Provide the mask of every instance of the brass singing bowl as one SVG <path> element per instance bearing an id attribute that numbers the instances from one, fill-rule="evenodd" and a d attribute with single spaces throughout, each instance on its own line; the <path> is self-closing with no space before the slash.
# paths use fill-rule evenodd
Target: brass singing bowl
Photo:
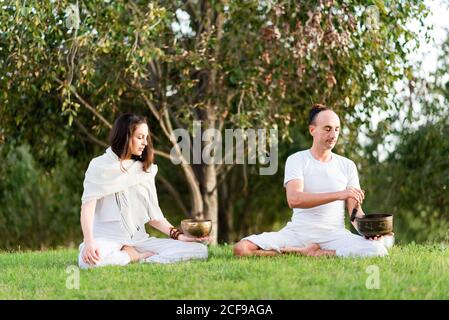
<path id="1" fill-rule="evenodd" d="M 211 231 L 212 227 L 212 221 L 210 220 L 190 219 L 185 219 L 181 221 L 181 228 L 184 234 L 185 234 L 192 237 L 205 237 L 209 235 Z"/>
<path id="2" fill-rule="evenodd" d="M 380 236 L 390 234 L 393 232 L 393 215 L 389 214 L 370 214 L 363 217 L 357 217 L 356 221 L 358 232 L 362 235 L 367 237 Z"/>

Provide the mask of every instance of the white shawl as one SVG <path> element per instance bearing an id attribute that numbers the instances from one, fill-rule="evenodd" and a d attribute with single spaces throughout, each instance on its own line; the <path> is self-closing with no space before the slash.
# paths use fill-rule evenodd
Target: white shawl
<path id="1" fill-rule="evenodd" d="M 143 171 L 143 162 L 132 160 L 123 160 L 122 164 L 126 171 L 121 170 L 120 160 L 109 146 L 104 155 L 92 159 L 85 174 L 84 184 L 84 191 L 81 199 L 83 204 L 92 200 L 98 200 L 108 195 L 115 194 L 116 201 L 119 209 L 123 225 L 132 238 L 148 220 L 160 220 L 164 218 L 159 206 L 158 201 L 155 184 L 155 176 L 158 170 L 158 166 L 153 163 L 147 172 Z"/>

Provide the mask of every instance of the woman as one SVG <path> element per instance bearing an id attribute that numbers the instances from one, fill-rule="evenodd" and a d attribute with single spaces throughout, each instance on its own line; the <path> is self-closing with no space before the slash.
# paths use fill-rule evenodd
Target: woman
<path id="1" fill-rule="evenodd" d="M 151 262 L 168 263 L 192 259 L 206 259 L 208 254 L 207 247 L 199 242 L 208 241 L 209 237 L 201 238 L 194 238 L 186 236 L 179 230 L 173 227 L 164 217 L 159 207 L 155 185 L 155 178 L 158 168 L 153 162 L 154 155 L 148 126 L 146 118 L 132 114 L 124 114 L 116 120 L 110 134 L 110 146 L 103 155 L 93 159 L 90 163 L 85 175 L 81 212 L 81 224 L 84 238 L 84 242 L 80 245 L 79 264 L 80 268 L 87 268 L 95 266 L 118 265 L 125 265 L 131 262 Z M 161 239 L 149 237 L 144 228 L 147 222 L 153 227 L 170 236 L 171 239 Z"/>

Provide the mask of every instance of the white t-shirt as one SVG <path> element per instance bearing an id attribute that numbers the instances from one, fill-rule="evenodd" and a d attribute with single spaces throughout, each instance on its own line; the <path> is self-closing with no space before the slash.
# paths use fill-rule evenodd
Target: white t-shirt
<path id="1" fill-rule="evenodd" d="M 355 163 L 347 158 L 331 152 L 331 160 L 327 162 L 322 162 L 314 158 L 309 149 L 297 152 L 288 157 L 285 168 L 284 187 L 290 180 L 299 179 L 304 181 L 304 192 L 313 193 L 323 193 L 341 191 L 349 187 L 354 187 L 360 189 L 359 179 Z M 345 204 L 344 200 L 338 200 L 322 205 L 306 209 L 294 208 L 291 222 L 306 226 L 317 226 L 329 228 L 344 228 Z"/>

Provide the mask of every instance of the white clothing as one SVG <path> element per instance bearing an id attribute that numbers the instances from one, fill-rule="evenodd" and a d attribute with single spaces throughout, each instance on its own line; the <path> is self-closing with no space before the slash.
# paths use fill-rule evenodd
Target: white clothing
<path id="1" fill-rule="evenodd" d="M 318 243 L 323 250 L 335 250 L 337 256 L 347 257 L 352 256 L 383 256 L 388 254 L 387 249 L 382 241 L 368 240 L 345 229 L 344 221 L 345 213 L 345 201 L 338 201 L 306 209 L 294 208 L 291 221 L 284 228 L 277 232 L 267 232 L 257 235 L 252 235 L 243 239 L 252 242 L 264 250 L 275 250 L 279 252 L 281 248 L 289 246 L 298 247 L 303 247 L 312 243 Z M 298 179 L 304 182 L 304 192 L 315 193 L 321 193 L 341 191 L 351 187 L 360 188 L 356 165 L 350 160 L 331 152 L 331 160 L 327 162 L 321 162 L 314 158 L 310 150 L 300 151 L 288 157 L 285 168 L 284 188 L 290 180 Z"/>
<path id="2" fill-rule="evenodd" d="M 161 239 L 149 236 L 146 231 L 143 225 L 136 234 L 131 237 L 124 228 L 120 220 L 112 221 L 102 221 L 94 220 L 93 234 L 96 245 L 99 246 L 100 256 L 100 260 L 94 267 L 113 265 L 125 265 L 130 262 L 130 258 L 128 254 L 120 249 L 125 245 L 135 247 L 138 252 L 151 251 L 157 253 L 141 262 L 172 263 L 192 259 L 206 259 L 208 256 L 207 246 L 199 243 L 191 242 L 186 242 L 170 239 Z M 84 268 L 93 267 L 86 264 L 82 258 L 82 254 L 84 247 L 84 243 L 81 243 L 79 247 L 80 252 L 78 259 L 80 268 Z M 116 211 L 117 216 L 120 214 Z"/>
<path id="3" fill-rule="evenodd" d="M 163 216 L 158 203 L 157 194 L 155 184 L 155 179 L 158 169 L 156 165 L 152 164 L 146 173 L 143 169 L 143 162 L 135 160 L 124 160 L 120 162 L 119 158 L 109 146 L 104 154 L 91 160 L 87 169 L 83 185 L 84 189 L 82 199 L 83 204 L 92 200 L 99 200 L 107 196 L 114 195 L 115 199 L 115 204 L 120 213 L 120 218 L 124 227 L 130 235 L 136 233 L 141 226 L 150 220 L 155 220 L 159 219 Z M 110 210 L 103 210 L 103 214 L 97 218 L 100 220 L 108 221 L 112 219 L 108 216 L 114 213 Z"/>
<path id="4" fill-rule="evenodd" d="M 135 234 L 130 235 L 124 227 L 120 217 L 120 213 L 115 202 L 115 195 L 110 195 L 98 200 L 100 204 L 94 215 L 93 232 L 94 240 L 100 251 L 100 260 L 95 266 L 90 266 L 85 263 L 82 258 L 84 243 L 80 244 L 78 261 L 80 268 L 97 267 L 111 265 L 125 265 L 131 262 L 128 254 L 120 249 L 125 245 L 135 247 L 138 252 L 149 251 L 157 253 L 141 262 L 156 263 L 170 263 L 192 259 L 206 259 L 208 256 L 207 246 L 199 243 L 191 242 L 186 242 L 170 239 L 159 239 L 154 237 L 150 237 L 146 231 L 143 223 Z M 110 210 L 106 214 L 104 210 Z"/>
<path id="5" fill-rule="evenodd" d="M 132 239 L 135 235 L 125 234 L 124 226 L 121 217 L 121 213 L 119 209 L 118 199 L 116 194 L 111 194 L 97 200 L 94 217 L 94 234 L 96 229 L 95 227 L 103 229 L 106 227 L 101 225 L 102 222 L 117 222 L 114 229 L 120 231 L 120 238 L 128 237 Z M 165 219 L 162 212 L 159 207 L 157 198 L 157 194 L 152 205 L 153 208 L 151 216 L 151 220 L 161 220 Z M 134 210 L 145 210 L 145 201 L 131 197 L 130 200 L 136 202 L 133 206 Z M 142 220 L 136 227 L 136 233 L 150 220 L 148 215 L 148 217 Z M 117 233 L 111 231 L 107 235 L 116 237 Z M 143 185 L 138 185 L 130 188 L 147 188 Z M 110 228 L 110 223 L 107 227 Z"/>
<path id="6" fill-rule="evenodd" d="M 313 157 L 310 150 L 300 151 L 288 157 L 285 168 L 284 188 L 289 181 L 296 179 L 303 180 L 304 184 L 304 192 L 313 193 L 323 193 L 341 191 L 349 187 L 354 187 L 360 189 L 360 186 L 355 162 L 331 152 L 331 160 L 328 162 L 321 162 Z M 292 221 L 297 222 L 303 225 L 320 225 L 332 226 L 338 228 L 344 227 L 345 205 L 345 201 L 339 200 L 322 205 L 306 209 L 294 208 L 293 211 Z"/>
<path id="7" fill-rule="evenodd" d="M 138 252 L 151 251 L 156 253 L 156 254 L 140 262 L 143 263 L 171 263 L 193 259 L 206 259 L 208 254 L 206 245 L 194 242 L 186 242 L 170 239 L 160 239 L 153 237 L 148 238 L 128 243 L 127 244 L 135 247 Z M 98 263 L 93 266 L 86 264 L 82 258 L 84 243 L 79 246 L 80 252 L 78 259 L 79 267 L 84 269 L 92 267 L 98 267 L 112 265 L 118 265 L 122 266 L 130 263 L 130 258 L 128 254 L 121 250 L 124 244 L 116 240 L 104 238 L 96 238 L 95 242 L 99 248 L 100 259 Z"/>
<path id="8" fill-rule="evenodd" d="M 100 261 L 94 266 L 119 265 L 127 265 L 130 261 L 129 255 L 120 249 L 125 245 L 135 247 L 138 252 L 151 251 L 157 253 L 141 262 L 149 262 L 168 263 L 192 259 L 205 259 L 208 255 L 207 246 L 194 242 L 186 242 L 170 239 L 160 239 L 147 235 L 144 224 L 151 220 L 165 220 L 159 205 L 154 181 L 157 170 L 157 166 L 153 164 L 146 174 L 142 169 L 141 161 L 127 160 L 123 161 L 126 172 L 120 171 L 120 163 L 118 158 L 109 147 L 104 155 L 92 160 L 86 173 L 82 203 L 96 199 L 96 204 L 93 225 L 93 234 L 94 240 L 100 251 Z M 81 268 L 91 267 L 81 259 L 85 243 L 81 243 L 79 247 L 80 251 L 78 261 Z"/>
<path id="9" fill-rule="evenodd" d="M 279 252 L 282 247 L 303 247 L 315 243 L 319 244 L 322 250 L 336 250 L 336 256 L 345 257 L 359 257 L 382 256 L 388 255 L 387 249 L 382 241 L 368 240 L 363 237 L 356 235 L 345 229 L 330 229 L 328 233 L 322 233 L 313 229 L 307 230 L 299 226 L 295 223 L 289 222 L 286 227 L 276 232 L 265 232 L 261 234 L 246 237 L 242 240 L 248 240 L 255 244 L 263 250 L 274 250 Z"/>

